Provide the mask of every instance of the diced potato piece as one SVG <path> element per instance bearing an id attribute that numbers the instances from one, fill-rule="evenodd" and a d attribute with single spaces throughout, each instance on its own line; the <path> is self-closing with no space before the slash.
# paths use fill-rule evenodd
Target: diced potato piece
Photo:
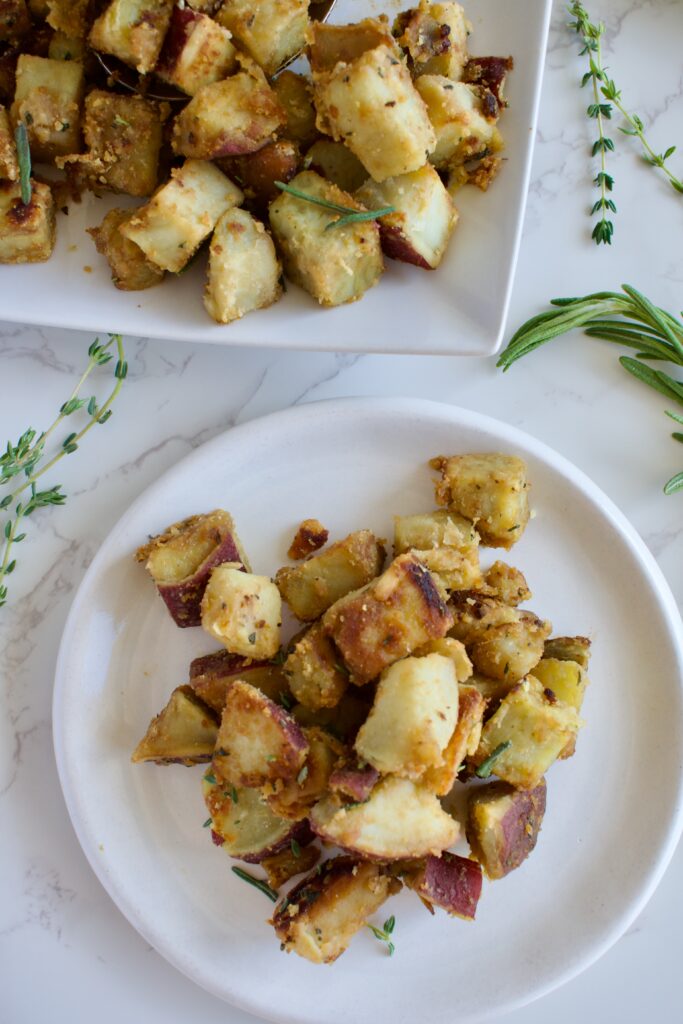
<path id="1" fill-rule="evenodd" d="M 296 617 L 303 621 L 312 621 L 318 618 L 341 597 L 363 586 L 378 575 L 381 571 L 385 555 L 384 547 L 369 530 L 361 530 L 350 534 L 343 540 L 335 543 L 321 553 L 310 558 L 302 566 L 281 568 L 277 573 L 275 579 L 282 596 Z"/>
<path id="2" fill-rule="evenodd" d="M 541 684 L 546 692 L 550 690 L 557 699 L 579 711 L 582 705 L 589 679 L 584 670 L 577 662 L 546 657 L 544 656 L 534 668 L 534 676 Z"/>
<path id="3" fill-rule="evenodd" d="M 314 73 L 314 85 L 318 127 L 336 140 L 345 142 L 375 180 L 379 181 L 415 170 L 423 166 L 436 144 L 436 137 L 424 102 L 413 84 L 406 66 L 397 58 L 394 45 L 383 44 L 372 50 L 366 51 L 350 63 L 340 63 L 328 71 Z"/>
<path id="4" fill-rule="evenodd" d="M 462 78 L 464 82 L 484 87 L 492 93 L 496 100 L 499 110 L 507 106 L 504 96 L 504 91 L 507 75 L 513 68 L 514 62 L 512 57 L 503 58 L 497 57 L 476 57 L 468 60 L 463 70 Z"/>
<path id="5" fill-rule="evenodd" d="M 518 621 L 492 626 L 469 646 L 469 654 L 477 671 L 491 678 L 506 680 L 510 682 L 521 679 L 536 667 L 542 656 L 545 641 L 551 630 L 551 624 L 538 618 L 531 612 L 520 612 Z"/>
<path id="6" fill-rule="evenodd" d="M 0 4 L 0 44 L 7 43 L 14 44 L 28 33 L 31 27 L 28 9 L 25 0 L 3 0 Z"/>
<path id="7" fill-rule="evenodd" d="M 55 32 L 49 42 L 48 57 L 53 60 L 74 61 L 84 63 L 88 55 L 86 44 L 84 38 L 75 38 L 68 36 L 61 32 Z"/>
<path id="8" fill-rule="evenodd" d="M 492 679 L 486 677 L 478 673 L 474 673 L 466 683 L 477 690 L 485 701 L 484 717 L 489 718 L 495 712 L 503 698 L 508 694 L 516 682 L 512 681 Z M 475 751 L 467 751 L 471 754 Z"/>
<path id="9" fill-rule="evenodd" d="M 430 466 L 441 473 L 442 478 L 436 485 L 436 503 L 447 507 L 473 521 L 484 544 L 494 547 L 510 548 L 519 540 L 529 519 L 529 485 L 526 464 L 518 457 L 497 453 L 463 455 L 450 457 L 438 456 L 430 461 Z"/>
<path id="10" fill-rule="evenodd" d="M 110 265 L 113 282 L 118 289 L 130 291 L 146 289 L 160 283 L 164 275 L 164 271 L 150 264 L 139 247 L 121 234 L 119 227 L 128 221 L 132 211 L 116 208 L 109 211 L 99 227 L 88 229 L 88 233 L 92 236 L 98 252 L 106 257 Z"/>
<path id="11" fill-rule="evenodd" d="M 258 787 L 277 780 L 287 781 L 294 779 L 302 767 L 308 752 L 308 743 L 300 727 L 286 711 L 255 687 L 237 679 L 230 687 L 227 693 L 213 761 L 215 769 L 224 780 L 236 786 Z"/>
<path id="12" fill-rule="evenodd" d="M 379 781 L 380 773 L 371 765 L 356 756 L 348 759 L 344 759 L 335 768 L 329 778 L 329 788 L 332 793 L 336 793 L 360 803 L 368 799 L 375 785 Z"/>
<path id="13" fill-rule="evenodd" d="M 452 512 L 442 510 L 423 514 L 394 517 L 394 551 L 396 555 L 413 550 L 427 567 L 437 574 L 446 588 L 455 590 L 475 588 L 481 581 L 478 550 L 479 537 L 470 520 Z"/>
<path id="14" fill-rule="evenodd" d="M 323 620 L 323 627 L 335 644 L 355 684 L 362 685 L 377 677 L 384 669 L 432 639 L 444 636 L 452 625 L 452 616 L 446 604 L 446 594 L 438 579 L 427 570 L 413 554 L 408 553 L 395 559 L 382 575 L 364 588 L 337 601 L 326 613 Z"/>
<path id="15" fill-rule="evenodd" d="M 305 737 L 308 744 L 308 752 L 304 763 L 295 778 L 289 780 L 279 779 L 265 786 L 263 792 L 273 810 L 281 817 L 294 820 L 307 819 L 311 809 L 326 793 L 332 771 L 344 749 L 336 739 L 322 729 L 316 727 L 304 728 Z"/>
<path id="16" fill-rule="evenodd" d="M 272 658 L 279 650 L 279 633 L 281 622 L 281 601 L 278 589 L 268 577 L 247 573 L 227 565 L 220 565 L 212 571 L 202 599 L 201 607 L 203 628 L 231 652 L 254 658 Z"/>
<path id="17" fill-rule="evenodd" d="M 11 117 L 15 125 L 22 121 L 26 124 L 32 157 L 36 161 L 52 161 L 55 157 L 74 152 L 80 148 L 81 105 L 84 87 L 83 66 L 76 62 L 57 61 L 23 54 L 18 59 L 16 71 L 16 88 L 14 102 L 11 108 Z"/>
<path id="18" fill-rule="evenodd" d="M 157 76 L 191 96 L 195 95 L 201 87 L 223 79 L 235 69 L 237 64 L 236 50 L 231 40 L 230 32 L 207 15 L 196 12 L 189 8 L 174 7 L 172 17 L 155 72 Z"/>
<path id="19" fill-rule="evenodd" d="M 440 264 L 458 219 L 458 213 L 439 175 L 431 165 L 426 165 L 415 171 L 386 179 L 380 183 L 369 180 L 356 192 L 356 197 L 369 209 L 377 209 L 393 205 L 393 212 L 379 218 L 380 235 L 383 251 L 389 257 L 426 269 L 434 269 Z"/>
<path id="20" fill-rule="evenodd" d="M 482 869 L 479 863 L 452 853 L 444 852 L 438 857 L 429 856 L 416 871 L 408 873 L 404 878 L 406 885 L 418 894 L 423 901 L 431 908 L 435 906 L 444 909 L 449 915 L 459 917 L 465 920 L 474 920 L 482 888 Z"/>
<path id="21" fill-rule="evenodd" d="M 442 809 L 437 797 L 426 789 L 407 779 L 390 776 L 383 779 L 374 787 L 368 800 L 360 804 L 342 804 L 335 796 L 328 796 L 315 805 L 309 818 L 313 830 L 323 839 L 366 858 L 392 861 L 438 854 L 455 843 L 459 835 L 459 824 Z"/>
<path id="22" fill-rule="evenodd" d="M 285 847 L 281 852 L 265 858 L 261 861 L 261 865 L 266 872 L 268 883 L 273 889 L 277 890 L 294 876 L 311 870 L 320 859 L 320 850 L 314 844 L 302 847 L 296 842 L 292 842 L 289 847 Z"/>
<path id="23" fill-rule="evenodd" d="M 421 98 L 426 105 L 436 138 L 436 144 L 430 152 L 430 160 L 438 168 L 461 163 L 485 149 L 496 152 L 502 145 L 495 123 L 498 115 L 497 103 L 491 93 L 478 87 L 459 82 L 454 82 L 444 76 L 424 75 L 416 80 L 415 86 Z"/>
<path id="24" fill-rule="evenodd" d="M 435 653 L 443 656 L 452 661 L 455 671 L 457 683 L 463 683 L 471 677 L 473 668 L 463 643 L 451 637 L 433 639 L 417 649 L 413 652 L 416 657 L 421 657 Z"/>
<path id="25" fill-rule="evenodd" d="M 331 963 L 345 951 L 355 933 L 365 926 L 367 920 L 389 896 L 400 890 L 401 882 L 386 873 L 380 866 L 346 857 L 338 857 L 325 862 L 320 870 L 303 879 L 287 896 L 287 902 L 276 907 L 272 923 L 285 951 L 293 951 L 313 963 Z"/>
<path id="26" fill-rule="evenodd" d="M 149 196 L 157 186 L 159 152 L 162 140 L 162 115 L 158 104 L 138 96 L 113 94 L 104 90 L 94 89 L 88 95 L 85 102 L 84 135 L 87 151 L 82 154 L 74 154 L 61 161 L 60 165 L 72 168 L 89 186 L 97 189 L 104 188 L 138 197 Z"/>
<path id="27" fill-rule="evenodd" d="M 577 662 L 583 669 L 587 669 L 589 663 L 591 642 L 588 638 L 579 636 L 573 637 L 553 637 L 547 640 L 544 649 L 544 657 Z"/>
<path id="28" fill-rule="evenodd" d="M 305 169 L 310 169 L 346 192 L 353 193 L 364 183 L 367 177 L 367 172 L 359 160 L 343 143 L 321 138 L 307 152 L 304 162 Z M 359 201 L 364 202 L 358 195 Z"/>
<path id="29" fill-rule="evenodd" d="M 55 241 L 55 214 L 53 197 L 49 186 L 31 179 L 32 193 L 30 202 L 25 205 L 22 200 L 20 182 L 0 182 L 0 264 L 13 264 L 45 261 L 51 257 Z"/>
<path id="30" fill-rule="evenodd" d="M 249 570 L 249 565 L 236 532 L 232 518 L 225 510 L 216 510 L 210 513 L 190 517 L 168 527 L 163 533 L 152 538 L 135 553 L 136 560 L 144 563 L 177 626 L 195 626 L 201 624 L 201 601 L 212 570 L 217 566 L 226 562 Z"/>
<path id="31" fill-rule="evenodd" d="M 141 74 L 147 74 L 154 70 L 171 17 L 175 0 L 111 0 L 105 10 L 95 21 L 90 32 L 89 41 L 93 49 L 113 55 L 125 63 L 133 67 Z"/>
<path id="32" fill-rule="evenodd" d="M 386 18 L 366 18 L 360 22 L 341 25 L 318 21 L 312 21 L 307 32 L 310 62 L 313 72 L 320 72 L 333 69 L 340 63 L 349 64 L 364 53 L 381 45 L 386 45 L 392 48 L 397 58 L 400 53 L 391 33 Z"/>
<path id="33" fill-rule="evenodd" d="M 310 828 L 305 821 L 295 822 L 278 817 L 271 809 L 258 789 L 250 788 L 239 788 L 229 785 L 212 770 L 206 773 L 203 778 L 204 799 L 211 818 L 211 835 L 215 844 L 222 847 L 228 855 L 252 863 L 258 863 L 290 846 L 293 840 L 303 846 L 311 840 Z"/>
<path id="34" fill-rule="evenodd" d="M 160 268 L 177 273 L 187 264 L 202 241 L 210 234 L 221 215 L 229 209 L 240 204 L 243 198 L 242 191 L 208 161 L 188 160 L 182 166 L 173 171 L 170 181 L 157 191 L 148 204 L 136 211 L 122 230 L 123 234 L 141 248 L 149 260 Z"/>
<path id="35" fill-rule="evenodd" d="M 256 151 L 273 139 L 278 128 L 285 123 L 286 115 L 264 76 L 250 71 L 241 71 L 222 81 L 214 82 L 199 89 L 187 105 L 175 119 L 173 130 L 173 148 L 176 153 L 191 157 L 206 159 L 250 153 Z"/>
<path id="36" fill-rule="evenodd" d="M 316 623 L 296 642 L 283 667 L 290 689 L 296 700 L 312 709 L 316 709 L 336 706 L 349 685 L 348 673 L 339 662 L 339 658 L 331 642 L 324 632 L 321 623 Z"/>
<path id="37" fill-rule="evenodd" d="M 316 125 L 316 113 L 312 98 L 312 85 L 306 77 L 286 69 L 273 81 L 272 86 L 278 100 L 286 115 L 286 121 L 282 129 L 284 136 L 304 146 L 310 145 L 318 136 Z"/>
<path id="38" fill-rule="evenodd" d="M 278 139 L 267 144 L 255 152 L 241 156 L 218 158 L 217 163 L 228 176 L 239 182 L 245 193 L 246 198 L 250 200 L 259 213 L 265 214 L 270 203 L 281 193 L 275 182 L 289 182 L 297 173 L 300 163 L 300 154 L 296 143 L 286 139 Z"/>
<path id="39" fill-rule="evenodd" d="M 569 742 L 574 739 L 582 723 L 575 709 L 547 697 L 538 681 L 531 676 L 517 684 L 502 701 L 497 711 L 484 726 L 479 747 L 473 758 L 474 764 L 479 765 L 503 743 L 511 743 L 496 759 L 493 765 L 494 774 L 518 788 L 533 790 Z"/>
<path id="40" fill-rule="evenodd" d="M 217 21 L 231 32 L 242 48 L 251 55 L 269 76 L 304 48 L 308 16 L 309 0 L 260 0 L 256 4 L 251 0 L 225 0 L 216 15 Z"/>
<path id="41" fill-rule="evenodd" d="M 149 761 L 159 764 L 182 764 L 188 766 L 211 761 L 218 732 L 218 723 L 214 712 L 200 701 L 187 685 L 174 690 L 166 706 L 151 722 L 145 735 L 134 751 L 131 759 L 134 763 Z"/>
<path id="42" fill-rule="evenodd" d="M 302 520 L 287 552 L 289 559 L 298 560 L 305 558 L 325 545 L 329 537 L 329 532 L 316 518 Z"/>
<path id="43" fill-rule="evenodd" d="M 460 79 L 467 59 L 467 44 L 470 26 L 462 6 L 455 2 L 432 2 L 428 0 L 420 0 L 418 8 L 402 12 L 395 21 L 394 30 L 399 42 L 409 55 L 414 75 L 443 75 L 455 80 Z"/>
<path id="44" fill-rule="evenodd" d="M 422 777 L 422 784 L 439 796 L 444 796 L 450 792 L 456 780 L 461 767 L 466 757 L 474 755 L 480 743 L 484 712 L 486 705 L 485 699 L 476 687 L 462 684 L 459 688 L 459 700 L 458 721 L 446 748 L 443 753 L 442 764 L 427 769 Z"/>
<path id="45" fill-rule="evenodd" d="M 377 282 L 384 268 L 379 237 L 379 228 L 375 222 L 358 222 L 327 230 L 329 225 L 339 219 L 339 215 L 284 192 L 271 204 L 269 214 L 272 229 L 279 247 L 287 276 L 325 306 L 335 306 L 358 299 Z M 290 181 L 291 186 L 312 196 L 342 205 L 352 210 L 364 210 L 362 206 L 349 195 L 311 171 L 303 171 Z"/>
<path id="46" fill-rule="evenodd" d="M 283 705 L 291 706 L 291 699 L 287 682 L 280 665 L 268 660 L 258 661 L 222 650 L 194 659 L 190 665 L 189 684 L 201 699 L 221 715 L 229 688 L 238 679 L 247 682 L 262 692 L 273 701 Z"/>
<path id="47" fill-rule="evenodd" d="M 542 779 L 531 791 L 519 791 L 507 783 L 495 782 L 476 789 L 469 795 L 466 834 L 473 853 L 479 861 L 490 879 L 502 878 L 521 864 L 528 856 L 536 845 L 546 807 L 546 781 Z"/>
<path id="48" fill-rule="evenodd" d="M 281 270 L 273 242 L 264 225 L 245 210 L 235 208 L 225 212 L 217 223 L 210 245 L 208 276 L 204 294 L 204 304 L 208 313 L 216 322 L 226 324 L 242 318 L 246 313 L 270 306 L 282 296 Z"/>
<path id="49" fill-rule="evenodd" d="M 19 177 L 19 168 L 14 137 L 8 114 L 4 107 L 0 106 L 0 178 L 9 181 L 16 181 Z"/>
<path id="50" fill-rule="evenodd" d="M 48 8 L 47 21 L 52 28 L 68 37 L 76 39 L 83 39 L 87 32 L 90 0 L 46 0 L 46 7 Z"/>
<path id="51" fill-rule="evenodd" d="M 365 691 L 354 688 L 346 691 L 335 708 L 310 709 L 305 704 L 296 704 L 292 709 L 292 714 L 299 723 L 307 727 L 319 727 L 346 743 L 353 743 L 358 730 L 367 717 L 371 704 L 371 688 Z"/>
<path id="52" fill-rule="evenodd" d="M 495 596 L 505 604 L 514 607 L 531 598 L 532 594 L 523 573 L 519 570 L 501 561 L 497 561 L 484 573 L 484 582 L 486 587 L 493 591 Z"/>
<path id="53" fill-rule="evenodd" d="M 370 715 L 359 731 L 354 745 L 358 755 L 382 773 L 417 779 L 426 768 L 443 764 L 443 753 L 454 731 L 458 717 L 458 688 L 453 661 L 435 653 L 418 658 L 408 657 L 390 666 L 381 675 Z"/>

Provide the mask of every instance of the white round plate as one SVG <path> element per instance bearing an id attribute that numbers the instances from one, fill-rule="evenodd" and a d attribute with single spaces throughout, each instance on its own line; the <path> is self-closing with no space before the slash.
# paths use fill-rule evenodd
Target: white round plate
<path id="1" fill-rule="evenodd" d="M 237 1006 L 273 1021 L 301 1024 L 416 1024 L 453 1024 L 484 1019 L 529 1001 L 567 980 L 600 956 L 624 931 L 647 900 L 666 867 L 680 831 L 683 746 L 683 639 L 676 605 L 655 562 L 625 518 L 586 477 L 543 444 L 504 424 L 462 409 L 423 401 L 354 399 L 297 407 L 233 429 L 191 454 L 140 497 L 106 539 L 79 589 L 65 630 L 58 662 L 54 709 L 55 746 L 61 783 L 79 840 L 101 882 L 131 923 L 166 958 L 195 982 Z M 553 621 L 555 634 L 588 634 L 595 645 L 584 712 L 585 723 L 574 759 L 554 765 L 548 775 L 548 807 L 538 846 L 526 863 L 504 880 L 485 886 L 475 924 L 427 913 L 413 894 L 403 891 L 383 913 L 396 915 L 394 958 L 364 929 L 334 966 L 317 966 L 280 952 L 272 929 L 264 923 L 273 905 L 230 872 L 231 860 L 210 842 L 200 790 L 200 770 L 130 764 L 130 752 L 174 687 L 185 682 L 190 659 L 216 647 L 200 629 L 177 630 L 133 552 L 148 536 L 189 514 L 223 506 L 233 514 L 256 572 L 271 574 L 282 563 L 295 526 L 304 517 L 317 516 L 336 538 L 363 526 L 391 538 L 392 516 L 434 507 L 428 459 L 436 454 L 500 450 L 521 455 L 528 461 L 535 517 L 509 559 L 524 570 L 534 593 L 531 607 Z"/>

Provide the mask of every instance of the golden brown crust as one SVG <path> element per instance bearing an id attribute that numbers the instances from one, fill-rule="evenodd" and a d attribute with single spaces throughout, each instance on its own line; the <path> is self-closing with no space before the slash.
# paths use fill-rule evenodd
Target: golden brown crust
<path id="1" fill-rule="evenodd" d="M 305 558 L 321 548 L 327 543 L 329 532 L 316 518 L 302 520 L 299 526 L 287 552 L 289 559 L 298 560 Z"/>

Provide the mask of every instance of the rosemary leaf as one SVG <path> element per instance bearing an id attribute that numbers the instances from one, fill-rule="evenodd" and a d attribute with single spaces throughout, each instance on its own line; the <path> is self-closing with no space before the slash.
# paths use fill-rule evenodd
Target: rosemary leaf
<path id="1" fill-rule="evenodd" d="M 301 200 L 343 215 L 339 218 L 331 221 L 326 225 L 325 230 L 342 226 L 352 223 L 373 220 L 395 211 L 395 207 L 389 206 L 370 211 L 360 210 L 318 197 L 312 195 L 280 181 L 274 181 L 275 186 L 281 190 Z"/>
<path id="2" fill-rule="evenodd" d="M 279 900 L 279 894 L 273 889 L 264 881 L 253 876 L 237 866 L 233 866 L 232 871 L 241 879 L 262 892 L 274 903 Z"/>
<path id="3" fill-rule="evenodd" d="M 499 744 L 492 752 L 479 766 L 475 771 L 475 775 L 482 779 L 489 778 L 492 774 L 495 763 L 498 759 L 512 744 L 510 739 Z"/>
<path id="4" fill-rule="evenodd" d="M 32 194 L 31 175 L 31 157 L 26 124 L 22 121 L 16 126 L 15 137 L 20 175 L 21 198 L 24 205 L 28 205 L 31 201 Z"/>

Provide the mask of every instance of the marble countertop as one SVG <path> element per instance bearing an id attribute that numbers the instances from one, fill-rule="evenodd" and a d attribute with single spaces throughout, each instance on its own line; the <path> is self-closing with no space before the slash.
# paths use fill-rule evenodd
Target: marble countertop
<path id="1" fill-rule="evenodd" d="M 435 399 L 491 414 L 544 440 L 587 472 L 627 514 L 654 554 L 683 606 L 683 496 L 664 497 L 661 484 L 683 466 L 683 449 L 670 439 L 664 400 L 623 373 L 610 346 L 576 336 L 550 345 L 502 376 L 491 360 L 283 353 L 125 339 L 130 370 L 111 423 L 60 468 L 59 478 L 70 497 L 66 507 L 38 513 L 32 521 L 0 629 L 0 825 L 3 841 L 0 907 L 1 1021 L 28 1024 L 47 1015 L 52 1024 L 96 1018 L 99 1024 L 143 1019 L 149 1024 L 180 1024 L 200 1018 L 204 1024 L 246 1024 L 254 1020 L 209 996 L 177 973 L 142 940 L 112 904 L 87 865 L 67 816 L 55 770 L 50 719 L 55 656 L 71 599 L 100 542 L 135 496 L 189 450 L 237 423 L 293 404 L 346 395 L 408 395 Z M 681 309 L 683 201 L 640 159 L 636 145 L 624 145 L 611 161 L 616 180 L 615 240 L 611 250 L 589 242 L 592 165 L 586 155 L 592 129 L 582 112 L 588 99 L 576 87 L 583 69 L 561 4 L 555 6 L 530 197 L 509 325 L 512 330 L 553 296 L 613 288 L 628 280 L 670 310 Z M 680 1005 L 679 952 L 683 944 L 680 893 L 683 887 L 683 853 L 680 846 L 656 894 L 628 932 L 596 965 L 558 991 L 504 1019 L 512 1024 L 574 1024 L 575 1019 L 639 1021 L 656 1009 L 658 1021 L 673 1020 Z M 683 141 L 683 5 L 677 0 L 594 0 L 590 10 L 607 21 L 606 55 L 612 72 L 648 125 L 658 148 Z M 83 365 L 90 338 L 78 333 L 0 324 L 1 377 L 0 438 L 17 436 L 31 422 L 39 428 L 62 402 Z M 683 149 L 674 159 L 683 170 Z"/>

